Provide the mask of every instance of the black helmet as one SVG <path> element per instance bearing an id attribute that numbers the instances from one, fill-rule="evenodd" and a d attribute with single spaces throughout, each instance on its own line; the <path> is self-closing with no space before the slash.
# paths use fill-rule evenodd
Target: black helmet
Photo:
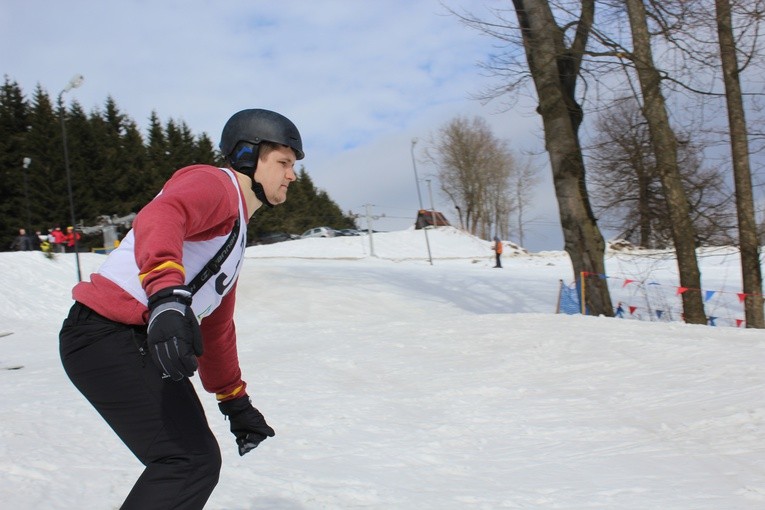
<path id="1" fill-rule="evenodd" d="M 288 119 L 279 113 L 262 109 L 247 109 L 238 112 L 229 119 L 223 129 L 219 146 L 227 161 L 234 170 L 251 178 L 252 182 L 252 189 L 259 200 L 268 206 L 274 207 L 269 201 L 261 184 L 255 180 L 259 151 L 261 142 L 265 141 L 290 147 L 294 151 L 297 161 L 304 158 L 301 136 L 296 126 Z"/>
<path id="2" fill-rule="evenodd" d="M 254 153 L 253 157 L 257 157 L 257 147 L 262 140 L 290 147 L 295 152 L 297 160 L 303 159 L 304 155 L 300 133 L 294 123 L 279 113 L 262 109 L 246 109 L 236 113 L 228 120 L 223 129 L 219 146 L 222 153 L 233 166 L 237 166 L 241 149 L 240 145 L 246 145 L 250 148 L 243 153 Z"/>

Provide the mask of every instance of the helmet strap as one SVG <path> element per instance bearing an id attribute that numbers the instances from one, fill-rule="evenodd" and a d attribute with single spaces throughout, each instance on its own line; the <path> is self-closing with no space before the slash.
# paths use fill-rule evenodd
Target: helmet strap
<path id="1" fill-rule="evenodd" d="M 252 179 L 253 184 L 252 185 L 252 189 L 256 196 L 262 203 L 271 208 L 275 206 L 267 198 L 263 187 L 261 183 L 256 182 L 254 178 L 254 173 Z"/>

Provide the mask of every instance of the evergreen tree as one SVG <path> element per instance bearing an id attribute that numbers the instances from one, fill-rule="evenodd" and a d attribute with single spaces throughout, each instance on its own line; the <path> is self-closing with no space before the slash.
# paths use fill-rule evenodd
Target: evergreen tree
<path id="1" fill-rule="evenodd" d="M 60 115 L 64 115 L 66 126 L 72 193 L 74 205 L 74 221 L 78 224 L 90 225 L 101 213 L 101 201 L 108 200 L 104 195 L 106 187 L 103 168 L 107 165 L 103 150 L 104 146 L 97 140 L 89 118 L 79 104 L 74 101 L 68 111 L 61 104 L 59 108 Z M 68 189 L 64 187 L 64 193 L 68 198 Z"/>
<path id="2" fill-rule="evenodd" d="M 29 119 L 29 128 L 26 134 L 25 147 L 32 161 L 29 170 L 29 175 L 33 222 L 37 218 L 46 227 L 60 226 L 65 229 L 70 220 L 64 161 L 62 132 L 59 118 L 53 110 L 53 106 L 47 93 L 38 85 L 32 98 Z"/>
<path id="3" fill-rule="evenodd" d="M 90 117 L 90 125 L 95 143 L 92 154 L 97 155 L 98 160 L 93 162 L 91 173 L 91 183 L 103 209 L 102 214 L 117 214 L 122 207 L 121 203 L 129 196 L 125 184 L 131 179 L 122 163 L 123 152 L 122 145 L 122 133 L 124 128 L 125 116 L 121 114 L 113 98 L 108 97 L 106 103 L 104 112 L 94 112 Z"/>
<path id="4" fill-rule="evenodd" d="M 260 235 L 273 232 L 283 232 L 298 235 L 311 228 L 319 226 L 327 226 L 335 229 L 356 228 L 354 219 L 343 214 L 341 209 L 329 196 L 325 191 L 317 189 L 303 166 L 299 169 L 297 180 L 290 185 L 286 203 L 274 208 L 261 207 L 249 223 L 248 234 L 248 239 L 252 242 L 256 241 Z"/>
<path id="5" fill-rule="evenodd" d="M 25 157 L 29 157 L 25 152 L 25 135 L 27 131 L 29 113 L 27 104 L 17 83 L 12 81 L 6 76 L 0 92 L 0 249 L 7 249 L 20 227 L 24 226 L 30 229 L 31 225 L 21 225 L 18 219 L 26 219 L 26 214 L 21 214 L 23 204 L 19 200 L 24 198 L 24 189 L 19 189 L 19 185 L 23 183 L 24 176 L 21 172 L 26 172 L 28 177 L 29 168 L 23 169 L 23 161 Z"/>
<path id="6" fill-rule="evenodd" d="M 148 156 L 144 141 L 137 126 L 133 120 L 127 120 L 125 124 L 122 138 L 121 167 L 125 170 L 118 178 L 115 186 L 120 190 L 124 190 L 124 194 L 127 198 L 123 203 L 122 209 L 113 211 L 113 214 L 124 215 L 134 212 L 138 212 L 143 205 L 156 195 L 157 191 L 153 187 L 152 174 L 147 164 Z"/>
<path id="7" fill-rule="evenodd" d="M 197 137 L 195 144 L 195 148 L 194 161 L 205 164 L 211 164 L 217 166 L 222 166 L 224 163 L 223 157 L 215 147 L 212 141 L 207 134 L 204 133 Z"/>
<path id="8" fill-rule="evenodd" d="M 148 133 L 147 161 L 149 178 L 152 183 L 152 189 L 155 194 L 160 191 L 165 180 L 171 175 L 173 168 L 168 157 L 169 153 L 169 149 L 166 135 L 156 112 L 152 111 Z"/>
<path id="9" fill-rule="evenodd" d="M 47 92 L 38 85 L 30 101 L 26 101 L 19 85 L 6 77 L 0 91 L 0 222 L 0 250 L 7 250 L 21 226 L 32 232 L 58 226 L 63 229 L 72 223 L 65 165 L 62 127 L 66 128 L 69 165 L 76 223 L 88 226 L 96 225 L 101 216 L 121 216 L 136 212 L 159 192 L 167 179 L 179 168 L 198 163 L 224 166 L 223 158 L 206 133 L 196 136 L 184 122 L 169 121 L 163 126 L 156 112 L 151 113 L 146 140 L 141 134 L 134 121 L 120 110 L 113 97 L 107 97 L 102 110 L 96 109 L 88 115 L 76 101 L 65 104 L 60 96 L 54 105 Z M 258 234 L 269 232 L 301 233 L 307 229 L 322 225 L 337 229 L 355 227 L 354 219 L 344 214 L 325 191 L 316 188 L 305 168 L 300 168 L 297 181 L 291 184 L 287 202 L 275 208 L 262 207 L 249 223 L 249 239 L 255 240 Z M 103 245 L 102 236 L 83 236 L 81 249 Z M 23 160 L 26 156 L 32 161 L 24 173 Z M 26 221 L 27 204 L 29 208 L 30 221 Z"/>
<path id="10" fill-rule="evenodd" d="M 171 119 L 167 123 L 166 128 L 167 150 L 167 157 L 172 166 L 173 172 L 178 169 L 199 162 L 194 159 L 197 155 L 195 140 L 188 126 L 183 122 L 178 123 Z M 171 177 L 168 174 L 166 178 Z"/>

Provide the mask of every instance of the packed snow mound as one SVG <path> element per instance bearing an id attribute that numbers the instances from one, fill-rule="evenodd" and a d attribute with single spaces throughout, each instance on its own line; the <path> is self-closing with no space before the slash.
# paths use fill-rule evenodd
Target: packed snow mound
<path id="1" fill-rule="evenodd" d="M 355 259 L 373 256 L 384 259 L 399 261 L 404 260 L 428 259 L 430 249 L 430 256 L 433 260 L 484 258 L 493 255 L 493 242 L 484 240 L 454 227 L 438 227 L 433 229 L 420 230 L 410 229 L 401 231 L 365 234 L 358 236 L 342 236 L 331 238 L 314 238 L 300 239 L 267 245 L 252 246 L 247 249 L 247 257 L 277 257 Z M 505 247 L 504 256 L 528 253 L 523 249 L 510 242 L 504 242 Z"/>
<path id="2" fill-rule="evenodd" d="M 255 451 L 242 458 L 214 397 L 204 391 L 197 376 L 191 378 L 225 458 L 220 482 L 205 508 L 209 510 L 285 509 L 445 510 L 514 508 L 711 510 L 765 508 L 765 485 L 762 460 L 765 456 L 765 346 L 761 330 L 628 320 L 593 317 L 554 315 L 559 280 L 573 277 L 569 257 L 563 252 L 508 257 L 503 269 L 493 269 L 492 243 L 440 227 L 428 232 L 435 263 L 429 266 L 423 231 L 373 235 L 375 249 L 412 260 L 392 260 L 368 256 L 370 239 L 362 237 L 295 241 L 249 248 L 238 282 L 236 322 L 239 358 L 249 394 L 277 432 Z M 4 508 L 53 510 L 118 508 L 143 468 L 65 376 L 59 357 L 57 336 L 69 306 L 76 275 L 74 254 L 63 254 L 50 261 L 40 252 L 0 253 L 0 332 L 15 332 L 0 339 L 0 488 Z M 663 252 L 606 255 L 612 291 L 639 288 L 614 276 L 662 282 L 676 297 L 676 261 Z M 740 261 L 732 250 L 699 251 L 705 287 L 740 290 Z M 85 279 L 106 259 L 104 255 L 83 253 L 79 256 Z"/>

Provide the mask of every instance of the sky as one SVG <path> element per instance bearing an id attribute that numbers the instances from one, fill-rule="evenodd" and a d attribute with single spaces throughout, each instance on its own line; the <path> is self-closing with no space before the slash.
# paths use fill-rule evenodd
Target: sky
<path id="1" fill-rule="evenodd" d="M 435 207 L 458 225 L 455 207 L 439 195 L 434 168 L 425 161 L 423 152 L 438 129 L 457 116 L 485 118 L 498 138 L 505 139 L 519 155 L 529 154 L 542 179 L 529 203 L 524 244 L 531 250 L 560 249 L 563 245 L 555 199 L 542 140 L 541 124 L 529 97 L 521 97 L 511 110 L 502 99 L 484 104 L 475 97 L 498 83 L 478 66 L 498 51 L 497 41 L 465 26 L 444 7 L 483 16 L 492 8 L 507 8 L 507 2 L 496 0 L 368 0 L 284 1 L 279 3 L 232 0 L 145 1 L 101 2 L 93 0 L 73 0 L 65 3 L 36 0 L 5 0 L 0 7 L 0 46 L 10 49 L 0 54 L 0 71 L 19 84 L 28 97 L 39 84 L 54 98 L 77 73 L 85 77 L 82 86 L 64 95 L 65 102 L 78 101 L 88 112 L 103 106 L 108 96 L 145 131 L 152 110 L 165 122 L 170 119 L 184 121 L 195 134 L 207 133 L 217 145 L 223 124 L 237 110 L 256 107 L 276 110 L 293 120 L 301 131 L 306 157 L 302 162 L 313 180 L 344 210 L 364 215 L 368 204 L 377 229 L 398 230 L 414 223 L 421 196 L 424 208 Z"/>
<path id="2" fill-rule="evenodd" d="M 761 331 L 729 326 L 688 325 L 643 311 L 627 312 L 624 319 L 555 314 L 560 280 L 571 282 L 571 264 L 564 252 L 527 253 L 506 245 L 502 269 L 494 269 L 491 244 L 448 227 L 429 231 L 432 265 L 426 254 L 424 232 L 409 230 L 368 236 L 300 240 L 248 248 L 239 280 L 236 317 L 239 355 L 249 394 L 277 434 L 242 458 L 213 397 L 192 378 L 224 457 L 221 479 L 206 508 L 210 510 L 464 510 L 530 509 L 595 510 L 758 510 L 765 507 L 765 344 Z M 74 254 L 63 254 L 50 261 L 39 252 L 0 252 L 0 335 L 0 368 L 0 493 L 3 508 L 61 510 L 118 508 L 143 468 L 66 378 L 58 358 L 57 333 L 71 303 L 70 290 L 76 278 Z M 637 309 L 649 304 L 672 308 L 678 299 L 676 263 L 670 252 L 607 251 L 607 263 L 612 296 Z M 741 291 L 739 259 L 735 248 L 699 250 L 703 286 L 720 296 Z M 90 253 L 80 255 L 85 276 L 96 270 L 106 257 Z M 733 300 L 724 313 L 714 300 L 707 301 L 707 310 L 732 319 L 742 312 Z"/>

